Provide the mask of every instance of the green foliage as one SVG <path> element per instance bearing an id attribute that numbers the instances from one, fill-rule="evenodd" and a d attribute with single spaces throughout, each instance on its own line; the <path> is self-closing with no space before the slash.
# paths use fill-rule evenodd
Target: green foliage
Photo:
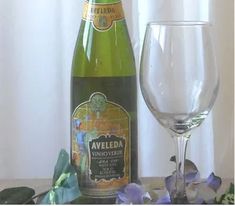
<path id="1" fill-rule="evenodd" d="M 28 203 L 30 204 L 34 204 L 33 200 L 32 202 L 32 198 L 35 194 L 35 192 L 33 189 L 26 187 L 18 187 L 16 188 L 12 188 L 4 189 L 4 190 L 0 192 L 0 204 L 24 204 Z"/>
<path id="2" fill-rule="evenodd" d="M 74 168 L 70 163 L 68 154 L 65 150 L 61 150 L 60 154 L 55 167 L 53 179 L 53 184 L 51 188 L 48 193 L 46 193 L 44 197 L 40 198 L 39 204 L 63 204 L 68 203 L 72 201 L 80 196 L 80 192 L 78 184 L 77 176 L 76 172 Z"/>
<path id="3" fill-rule="evenodd" d="M 227 204 L 225 205 L 230 204 L 234 204 L 234 184 L 232 183 L 231 182 L 230 187 L 226 193 L 221 196 L 218 200 L 215 200 L 216 204 Z"/>
<path id="4" fill-rule="evenodd" d="M 44 204 L 60 204 L 69 203 L 80 196 L 80 192 L 78 184 L 77 175 L 75 170 L 69 161 L 69 155 L 65 150 L 61 150 L 59 157 L 56 164 L 53 179 L 53 184 L 50 190 L 41 194 L 34 196 L 36 192 L 32 189 L 27 187 L 22 187 L 12 188 L 6 189 L 0 192 L 0 204 L 34 204 L 33 198 L 34 199 L 38 198 L 37 203 Z"/>

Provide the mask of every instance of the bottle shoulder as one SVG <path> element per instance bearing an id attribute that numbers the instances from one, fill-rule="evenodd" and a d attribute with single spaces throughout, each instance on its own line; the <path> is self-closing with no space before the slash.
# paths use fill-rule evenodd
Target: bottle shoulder
<path id="1" fill-rule="evenodd" d="M 73 76 L 116 76 L 135 75 L 135 63 L 134 56 L 131 43 L 128 32 L 125 20 L 118 21 L 114 23 L 110 29 L 106 31 L 99 31 L 95 29 L 91 22 L 89 22 L 82 20 L 78 37 L 74 54 L 73 65 Z"/>

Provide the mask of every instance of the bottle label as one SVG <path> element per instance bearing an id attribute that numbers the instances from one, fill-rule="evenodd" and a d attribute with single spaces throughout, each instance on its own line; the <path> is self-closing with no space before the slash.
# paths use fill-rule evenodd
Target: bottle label
<path id="1" fill-rule="evenodd" d="M 124 14 L 121 2 L 113 3 L 112 4 L 108 3 L 90 3 L 87 1 L 85 1 L 83 12 L 83 18 L 85 21 L 89 21 L 93 23 L 94 28 L 99 31 L 106 31 L 110 29 L 115 21 L 123 20 L 124 18 Z"/>
<path id="2" fill-rule="evenodd" d="M 127 111 L 121 106 L 115 103 L 108 101 L 104 94 L 98 92 L 93 94 L 92 94 L 89 100 L 79 105 L 75 110 L 72 116 L 73 125 L 72 128 L 72 160 L 77 169 L 79 178 L 79 182 L 82 193 L 89 196 L 100 197 L 114 196 L 117 190 L 121 187 L 129 183 L 131 178 L 130 173 L 130 117 Z"/>

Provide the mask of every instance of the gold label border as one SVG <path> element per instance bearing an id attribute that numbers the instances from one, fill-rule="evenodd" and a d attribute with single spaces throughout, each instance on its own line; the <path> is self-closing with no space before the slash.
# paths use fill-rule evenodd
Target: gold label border
<path id="1" fill-rule="evenodd" d="M 127 136 L 122 136 L 123 139 L 125 139 L 126 145 L 124 151 L 124 177 L 120 179 L 115 179 L 107 180 L 94 181 L 89 178 L 89 185 L 91 182 L 96 185 L 91 186 L 83 187 L 80 188 L 84 195 L 96 197 L 108 197 L 106 196 L 114 197 L 118 189 L 130 182 L 132 177 L 131 170 L 132 170 L 131 165 L 132 160 L 131 157 L 131 146 L 132 142 L 131 135 L 131 117 L 129 113 L 127 112 L 125 108 L 118 104 L 107 99 L 106 95 L 100 92 L 95 92 L 90 96 L 89 101 L 86 101 L 78 105 L 75 109 L 72 115 L 72 121 L 78 118 L 77 113 L 79 109 L 80 109 L 91 102 L 91 98 L 95 95 L 102 95 L 105 97 L 107 105 L 108 104 L 114 106 L 120 109 L 127 116 L 128 120 L 128 127 L 127 125 L 128 131 Z M 76 143 L 73 140 L 72 147 L 72 156 L 73 164 L 79 166 L 74 155 L 79 153 L 75 148 Z M 88 151 L 87 155 L 89 163 L 87 166 L 87 169 L 90 170 L 90 151 Z M 76 139 L 75 138 L 75 134 L 76 133 L 72 132 L 72 140 Z M 88 179 L 87 179 L 81 179 L 80 181 L 84 182 L 85 184 Z M 106 134 L 101 133 L 95 138 L 97 138 L 102 135 L 108 135 Z M 74 126 L 72 130 L 73 132 L 74 130 Z"/>
<path id="2" fill-rule="evenodd" d="M 112 28 L 114 22 L 124 20 L 124 12 L 123 10 L 121 1 L 115 3 L 109 4 L 111 3 L 90 3 L 87 1 L 85 1 L 84 6 L 82 18 L 83 20 L 92 22 L 93 27 L 97 30 L 100 31 L 107 31 Z"/>

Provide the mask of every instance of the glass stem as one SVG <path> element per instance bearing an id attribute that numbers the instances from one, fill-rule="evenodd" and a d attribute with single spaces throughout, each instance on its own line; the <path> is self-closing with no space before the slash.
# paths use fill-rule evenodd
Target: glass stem
<path id="1" fill-rule="evenodd" d="M 174 194 L 171 194 L 172 200 L 175 203 L 187 203 L 187 200 L 185 188 L 185 161 L 187 144 L 190 136 L 189 134 L 185 135 L 179 136 L 174 137 L 175 146 L 176 152 L 176 170 L 175 187 Z"/>

